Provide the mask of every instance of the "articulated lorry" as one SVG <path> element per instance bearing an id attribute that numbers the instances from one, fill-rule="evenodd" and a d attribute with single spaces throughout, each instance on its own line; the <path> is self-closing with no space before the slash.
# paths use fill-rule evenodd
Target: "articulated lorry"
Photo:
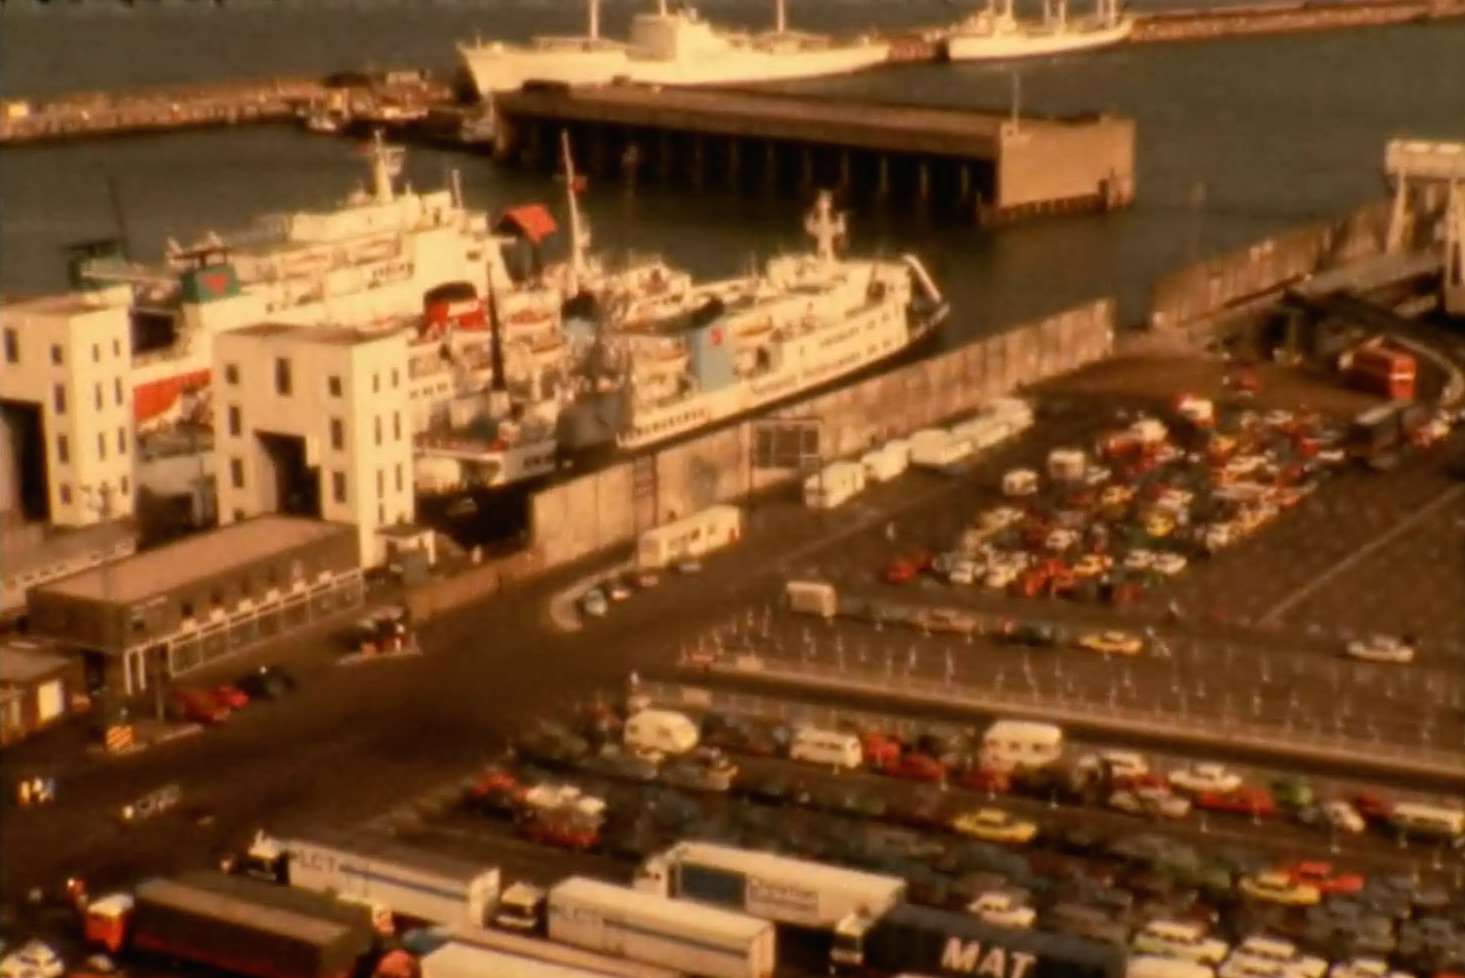
<path id="1" fill-rule="evenodd" d="M 847 915 L 857 911 L 876 916 L 906 898 L 906 883 L 902 879 L 852 870 L 779 855 L 704 842 L 684 842 L 646 860 L 637 872 L 635 888 L 659 895 L 717 905 L 777 923 L 808 929 L 831 930 Z"/>

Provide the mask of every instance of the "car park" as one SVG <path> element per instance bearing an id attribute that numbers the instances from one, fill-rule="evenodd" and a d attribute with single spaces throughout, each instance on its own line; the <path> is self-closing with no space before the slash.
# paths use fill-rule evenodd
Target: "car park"
<path id="1" fill-rule="evenodd" d="M 1244 978 L 1248 975 L 1269 974 L 1282 978 L 1322 978 L 1328 967 L 1324 959 L 1301 953 L 1292 942 L 1268 936 L 1249 936 L 1237 945 L 1218 972 L 1219 978 Z"/>
<path id="2" fill-rule="evenodd" d="M 1211 762 L 1201 762 L 1171 771 L 1168 775 L 1169 782 L 1175 787 L 1190 792 L 1233 792 L 1242 785 L 1242 779 L 1239 775 L 1220 764 Z"/>
<path id="3" fill-rule="evenodd" d="M 1038 828 L 1034 823 L 1016 818 L 1003 810 L 991 808 L 984 808 L 973 812 L 963 813 L 952 820 L 951 827 L 956 833 L 984 841 L 1007 844 L 1025 844 L 1030 842 L 1038 835 Z"/>
<path id="4" fill-rule="evenodd" d="M 1349 872 L 1337 872 L 1331 863 L 1318 860 L 1304 860 L 1291 865 L 1285 872 L 1294 883 L 1315 887 L 1323 895 L 1353 895 L 1361 891 L 1365 884 L 1365 879 L 1361 874 Z"/>
<path id="5" fill-rule="evenodd" d="M 1193 921 L 1169 919 L 1154 919 L 1145 924 L 1136 932 L 1132 944 L 1133 949 L 1138 952 L 1176 958 L 1211 965 L 1218 965 L 1227 955 L 1231 947 L 1224 941 L 1209 935 L 1205 927 Z"/>

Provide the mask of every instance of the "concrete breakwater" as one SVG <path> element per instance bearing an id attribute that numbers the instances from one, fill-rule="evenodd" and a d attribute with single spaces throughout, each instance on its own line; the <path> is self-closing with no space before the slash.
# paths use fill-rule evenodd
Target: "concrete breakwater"
<path id="1" fill-rule="evenodd" d="M 1213 39 L 1227 37 L 1375 26 L 1465 17 L 1465 3 L 1460 0 L 1360 0 L 1356 2 L 1317 2 L 1302 0 L 1298 2 L 1261 3 L 1211 8 L 1194 8 L 1142 14 L 1138 17 L 1130 42 L 1148 43 Z"/>

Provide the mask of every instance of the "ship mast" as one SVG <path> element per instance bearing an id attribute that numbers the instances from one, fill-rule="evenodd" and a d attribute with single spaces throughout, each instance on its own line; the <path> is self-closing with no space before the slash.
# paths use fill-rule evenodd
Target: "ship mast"
<path id="1" fill-rule="evenodd" d="M 587 32 L 589 39 L 594 40 L 599 39 L 599 0 L 587 0 L 587 17 L 588 21 Z"/>
<path id="2" fill-rule="evenodd" d="M 775 0 L 775 32 L 779 35 L 786 33 L 786 0 Z"/>
<path id="3" fill-rule="evenodd" d="M 373 140 L 369 150 L 374 199 L 377 203 L 388 204 L 394 200 L 393 177 L 400 171 L 403 154 L 399 147 L 389 147 L 385 144 L 381 130 L 377 129 L 373 131 Z"/>
<path id="4" fill-rule="evenodd" d="M 844 215 L 832 210 L 832 194 L 827 190 L 821 190 L 813 208 L 806 217 L 805 226 L 806 231 L 815 241 L 815 254 L 826 265 L 834 262 L 836 241 L 846 233 L 846 221 Z"/>
<path id="5" fill-rule="evenodd" d="M 571 297 L 579 293 L 581 281 L 586 271 L 586 254 L 589 246 L 590 234 L 588 224 L 580 214 L 577 197 L 578 189 L 568 130 L 563 130 L 561 134 L 561 147 L 566 186 L 570 234 L 569 278 L 566 284 L 566 294 Z"/>

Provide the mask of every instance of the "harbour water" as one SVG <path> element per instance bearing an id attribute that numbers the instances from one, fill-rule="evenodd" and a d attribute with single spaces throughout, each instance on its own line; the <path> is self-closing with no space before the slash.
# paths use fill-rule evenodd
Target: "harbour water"
<path id="1" fill-rule="evenodd" d="M 1138 191 L 1134 208 L 1122 213 L 1052 219 L 993 231 L 930 223 L 916 214 L 855 210 L 854 247 L 890 254 L 918 250 L 950 294 L 953 311 L 948 343 L 1101 294 L 1119 294 L 1125 321 L 1139 321 L 1150 281 L 1189 258 L 1228 249 L 1288 225 L 1341 212 L 1381 193 L 1383 141 L 1398 134 L 1465 139 L 1465 23 L 1128 48 L 1020 66 L 1024 111 L 1108 110 L 1135 116 L 1139 127 Z M 483 3 L 354 5 L 271 1 L 241 7 L 232 2 L 218 14 L 201 5 L 144 7 L 130 14 L 86 3 L 44 14 L 7 5 L 3 18 L 7 93 L 331 69 L 353 65 L 450 62 L 452 39 L 473 34 L 572 31 L 579 27 L 580 4 L 541 5 L 528 0 Z M 232 229 L 262 210 L 327 204 L 361 179 L 353 142 L 274 126 L 13 149 L 0 153 L 0 194 L 6 202 L 0 284 L 8 292 L 32 292 L 64 284 L 59 248 L 70 241 L 115 233 L 117 220 L 107 189 L 114 182 L 128 239 L 140 258 L 158 254 L 167 235 L 185 241 L 209 228 Z M 781 248 L 802 246 L 798 202 L 644 186 L 629 194 L 613 182 L 596 182 L 585 197 L 600 249 L 658 251 L 701 275 L 724 274 Z M 1010 68 L 922 65 L 797 84 L 797 89 L 954 105 L 1001 106 L 1012 97 Z M 408 175 L 418 186 L 436 185 L 457 167 L 470 204 L 496 209 L 528 200 L 559 200 L 560 186 L 541 176 L 497 167 L 481 156 L 419 148 L 409 156 Z M 962 8 L 925 0 L 895 6 L 866 0 L 797 0 L 790 7 L 801 26 L 844 30 L 951 20 Z M 744 0 L 723 0 L 705 9 L 719 20 L 757 24 L 765 5 Z M 609 7 L 607 31 L 615 31 L 632 6 L 617 2 Z M 61 22 L 73 32 L 64 46 L 56 33 Z"/>

